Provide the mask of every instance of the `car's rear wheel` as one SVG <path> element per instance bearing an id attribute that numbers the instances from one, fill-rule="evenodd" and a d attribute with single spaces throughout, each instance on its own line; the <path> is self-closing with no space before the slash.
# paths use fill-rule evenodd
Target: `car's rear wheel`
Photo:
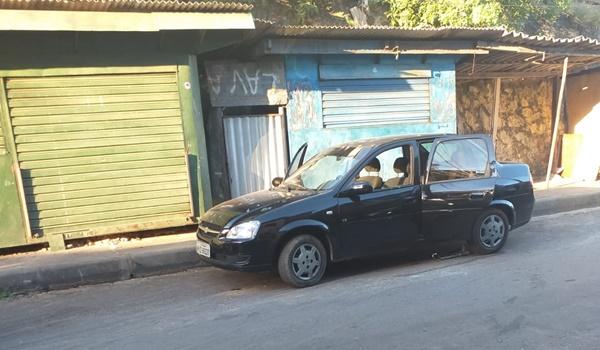
<path id="1" fill-rule="evenodd" d="M 473 252 L 480 254 L 488 254 L 496 252 L 501 249 L 507 240 L 509 228 L 509 222 L 505 213 L 499 209 L 491 208 L 482 213 L 475 223 L 472 234 L 470 245 Z"/>
<path id="2" fill-rule="evenodd" d="M 280 276 L 283 281 L 295 287 L 307 287 L 317 284 L 322 278 L 326 270 L 328 259 L 326 250 L 320 240 L 313 236 L 309 235 L 300 235 L 288 241 L 281 251 L 278 261 L 278 271 Z"/>

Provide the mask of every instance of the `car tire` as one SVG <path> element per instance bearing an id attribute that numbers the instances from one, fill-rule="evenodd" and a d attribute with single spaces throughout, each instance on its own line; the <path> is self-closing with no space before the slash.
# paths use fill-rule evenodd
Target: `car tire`
<path id="1" fill-rule="evenodd" d="M 311 235 L 300 235 L 287 242 L 281 251 L 278 260 L 278 271 L 281 279 L 285 282 L 295 287 L 300 288 L 311 286 L 319 283 L 323 276 L 327 267 L 328 259 L 327 252 L 320 240 Z"/>
<path id="2" fill-rule="evenodd" d="M 509 221 L 505 213 L 502 210 L 491 208 L 484 211 L 475 222 L 472 232 L 470 243 L 470 250 L 477 254 L 490 254 L 499 251 L 504 245 L 508 236 L 510 226 Z"/>

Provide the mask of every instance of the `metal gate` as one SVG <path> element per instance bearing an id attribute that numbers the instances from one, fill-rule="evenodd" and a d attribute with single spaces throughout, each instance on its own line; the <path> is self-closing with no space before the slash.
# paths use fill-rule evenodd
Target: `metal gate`
<path id="1" fill-rule="evenodd" d="M 226 147 L 231 194 L 233 198 L 252 192 L 269 188 L 274 177 L 284 176 L 287 162 L 287 141 L 284 120 L 284 116 L 280 114 L 264 115 L 233 116 L 224 118 L 224 124 Z"/>
<path id="2" fill-rule="evenodd" d="M 34 235 L 63 234 L 76 231 L 85 232 L 96 228 L 108 233 L 145 229 L 144 224 L 186 218 L 192 214 L 176 69 L 176 65 L 168 67 L 148 73 L 111 74 L 99 72 L 91 75 L 5 78 L 5 86 L 9 109 L 31 230 Z"/>

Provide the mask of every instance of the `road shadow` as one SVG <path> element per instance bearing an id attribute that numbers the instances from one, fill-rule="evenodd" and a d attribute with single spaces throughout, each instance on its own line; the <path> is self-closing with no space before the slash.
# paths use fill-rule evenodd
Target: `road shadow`
<path id="1" fill-rule="evenodd" d="M 413 267 L 439 261 L 441 267 L 441 262 L 456 258 L 452 256 L 461 251 L 462 245 L 457 242 L 444 245 L 432 246 L 425 246 L 414 250 L 398 253 L 391 253 L 365 258 L 356 259 L 335 263 L 330 263 L 322 283 L 331 283 L 342 279 L 355 277 L 378 271 L 394 268 Z M 280 280 L 278 275 L 275 271 L 258 273 L 254 272 L 239 272 L 215 270 L 213 277 L 220 280 L 223 287 L 232 291 L 252 289 L 257 289 L 273 291 L 283 289 L 293 289 Z M 434 253 L 438 254 L 436 258 L 431 258 Z"/>
<path id="2" fill-rule="evenodd" d="M 461 254 L 462 243 L 450 243 L 445 245 L 427 246 L 412 250 L 398 253 L 390 253 L 371 257 L 355 259 L 336 263 L 329 266 L 323 283 L 333 282 L 337 280 L 388 269 L 393 268 L 411 267 L 420 265 L 424 265 L 433 261 L 438 262 L 445 261 L 463 256 L 469 255 L 468 251 Z"/>

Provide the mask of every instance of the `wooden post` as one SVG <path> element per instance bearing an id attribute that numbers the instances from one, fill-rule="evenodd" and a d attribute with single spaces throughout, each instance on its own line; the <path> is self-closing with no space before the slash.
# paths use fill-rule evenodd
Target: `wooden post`
<path id="1" fill-rule="evenodd" d="M 553 130 L 551 144 L 550 153 L 548 159 L 548 164 L 546 176 L 546 187 L 548 190 L 552 169 L 556 142 L 560 120 L 560 117 L 562 109 L 562 102 L 564 93 L 564 89 L 566 81 L 567 70 L 568 64 L 568 57 L 565 57 L 563 65 L 562 77 L 556 109 L 556 113 Z"/>
<path id="2" fill-rule="evenodd" d="M 495 89 L 494 106 L 492 124 L 492 139 L 494 143 L 494 145 L 496 144 L 498 124 L 499 110 L 500 106 L 501 86 L 501 78 L 495 78 Z"/>

